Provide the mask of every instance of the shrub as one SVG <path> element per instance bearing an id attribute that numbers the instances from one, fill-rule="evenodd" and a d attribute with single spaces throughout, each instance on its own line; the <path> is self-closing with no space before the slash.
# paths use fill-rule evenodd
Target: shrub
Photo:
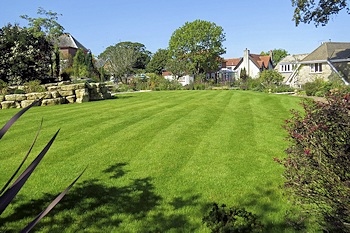
<path id="1" fill-rule="evenodd" d="M 285 167 L 284 177 L 286 178 L 285 187 L 292 195 L 297 203 L 301 204 L 307 210 L 321 215 L 320 223 L 327 231 L 334 232 L 350 232 L 349 223 L 350 225 L 350 173 L 349 169 L 350 165 L 350 117 L 349 113 L 350 107 L 350 94 L 347 89 L 333 90 L 327 96 L 328 103 L 317 102 L 309 100 L 302 103 L 305 113 L 294 111 L 291 119 L 286 121 L 285 127 L 289 134 L 289 139 L 293 145 L 286 150 L 288 157 L 282 160 L 277 160 L 282 163 Z"/>
<path id="2" fill-rule="evenodd" d="M 219 208 L 218 204 L 214 203 L 212 209 L 207 216 L 205 216 L 202 220 L 211 231 L 217 233 L 229 232 L 236 233 L 234 232 L 246 233 L 263 232 L 263 226 L 257 218 L 257 216 L 245 210 L 244 208 L 232 207 L 228 209 L 226 207 L 224 204 Z"/>
<path id="3" fill-rule="evenodd" d="M 24 90 L 20 89 L 16 89 L 14 92 L 14 94 L 25 94 L 26 92 Z"/>
<path id="4" fill-rule="evenodd" d="M 0 94 L 3 94 L 4 95 L 8 93 L 8 84 L 4 81 L 0 79 Z"/>
<path id="5" fill-rule="evenodd" d="M 27 93 L 40 92 L 44 92 L 46 91 L 45 87 L 40 85 L 41 82 L 38 80 L 35 80 L 27 82 L 24 84 L 24 91 Z"/>

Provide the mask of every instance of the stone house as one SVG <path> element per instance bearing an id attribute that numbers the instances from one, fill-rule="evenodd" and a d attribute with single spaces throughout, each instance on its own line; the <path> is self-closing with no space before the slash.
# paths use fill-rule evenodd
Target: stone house
<path id="1" fill-rule="evenodd" d="M 297 54 L 293 55 L 289 55 L 284 58 L 278 63 L 274 69 L 280 73 L 284 78 L 283 83 L 289 84 L 289 80 L 291 76 L 298 66 L 298 64 L 309 54 Z"/>
<path id="2" fill-rule="evenodd" d="M 293 66 L 292 71 L 289 76 L 284 82 L 290 86 L 299 87 L 307 82 L 311 82 L 319 78 L 327 81 L 332 77 L 340 77 L 347 86 L 349 84 L 350 64 L 350 42 L 326 42 L 322 44 L 312 52 L 299 61 L 295 61 L 294 63 L 291 62 L 288 64 Z M 287 66 L 288 62 L 281 61 L 279 64 L 279 67 Z"/>

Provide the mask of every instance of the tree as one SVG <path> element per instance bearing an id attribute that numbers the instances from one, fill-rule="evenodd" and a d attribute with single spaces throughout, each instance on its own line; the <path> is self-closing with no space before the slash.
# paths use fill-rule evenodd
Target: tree
<path id="1" fill-rule="evenodd" d="M 265 86 L 269 86 L 275 84 L 275 85 L 279 85 L 283 80 L 284 78 L 278 71 L 274 70 L 265 70 L 260 73 L 260 77 L 259 77 L 261 82 L 264 83 Z"/>
<path id="2" fill-rule="evenodd" d="M 73 59 L 73 72 L 75 77 L 86 77 L 88 76 L 88 72 L 86 64 L 86 60 L 85 55 L 83 49 L 78 49 L 78 50 L 75 55 Z"/>
<path id="3" fill-rule="evenodd" d="M 166 49 L 158 49 L 158 50 L 152 57 L 150 61 L 147 66 L 147 72 L 159 74 L 160 75 L 165 68 L 168 62 L 169 58 L 169 51 Z"/>
<path id="4" fill-rule="evenodd" d="M 99 58 L 104 60 L 106 69 L 108 71 L 117 78 L 123 81 L 123 77 L 127 76 L 133 72 L 133 65 L 134 65 L 136 61 L 138 56 L 136 52 L 133 48 L 130 48 L 122 46 L 118 46 L 118 44 L 116 45 L 107 47 L 105 51 L 101 54 L 100 54 Z M 124 80 L 125 84 L 128 80 Z"/>
<path id="5" fill-rule="evenodd" d="M 249 77 L 247 73 L 245 66 L 242 70 L 241 68 L 240 75 L 240 79 L 241 79 L 243 83 L 247 83 L 246 82 Z"/>
<path id="6" fill-rule="evenodd" d="M 128 42 L 120 42 L 115 45 L 118 47 L 129 49 L 133 49 L 135 53 L 136 57 L 136 60 L 132 66 L 133 69 L 145 69 L 148 63 L 150 62 L 151 58 L 151 52 L 146 49 L 145 45 L 144 45 L 141 43 L 136 42 L 132 42 L 126 41 Z"/>
<path id="7" fill-rule="evenodd" d="M 283 49 L 275 49 L 273 50 L 272 51 L 272 60 L 273 66 L 276 66 L 278 63 L 279 62 L 284 58 L 290 54 L 285 50 Z M 261 55 L 270 55 L 270 52 L 261 52 Z"/>
<path id="8" fill-rule="evenodd" d="M 47 76 L 50 69 L 51 62 L 52 46 L 43 35 L 34 35 L 30 30 L 19 28 L 18 25 L 14 25 L 8 24 L 8 25 L 0 29 L 0 79 L 11 84 L 22 84 L 29 81 L 37 79 L 38 80 L 44 80 Z"/>
<path id="9" fill-rule="evenodd" d="M 174 31 L 169 42 L 169 47 L 170 55 L 174 60 L 185 62 L 189 65 L 187 67 L 192 74 L 196 75 L 204 74 L 218 69 L 220 61 L 220 55 L 225 54 L 225 49 L 222 44 L 225 40 L 225 35 L 222 27 L 218 26 L 214 23 L 202 20 L 196 20 L 192 22 L 187 22 L 181 27 Z"/>
<path id="10" fill-rule="evenodd" d="M 57 41 L 59 37 L 63 32 L 64 30 L 63 26 L 58 23 L 57 21 L 60 14 L 51 11 L 47 11 L 40 7 L 37 12 L 38 15 L 44 15 L 45 17 L 32 18 L 27 15 L 19 16 L 28 21 L 29 29 L 36 36 L 46 36 L 47 40 L 54 44 L 54 50 L 52 54 L 51 71 L 51 76 L 56 75 L 54 76 L 58 77 L 60 72 L 60 54 L 59 49 L 57 45 Z"/>
<path id="11" fill-rule="evenodd" d="M 319 1 L 311 0 L 292 0 L 292 5 L 294 8 L 294 14 L 293 19 L 297 27 L 301 23 L 308 23 L 314 22 L 316 27 L 320 25 L 324 26 L 329 22 L 331 15 L 338 14 L 341 10 L 346 9 L 348 14 L 350 13 L 348 0 L 317 0 Z"/>
<path id="12" fill-rule="evenodd" d="M 166 70 L 172 73 L 176 80 L 177 78 L 177 80 L 181 77 L 187 74 L 188 72 L 188 63 L 184 60 L 172 58 L 170 59 L 169 59 L 166 65 Z"/>
<path id="13" fill-rule="evenodd" d="M 302 205 L 304 209 L 315 214 L 315 212 L 321 215 L 320 220 L 325 229 L 325 232 L 350 232 L 350 195 L 350 173 L 349 169 L 350 165 L 350 117 L 349 113 L 350 107 L 350 98 L 349 89 L 340 89 L 330 93 L 327 97 L 327 103 L 311 101 L 303 103 L 304 113 L 294 111 L 291 119 L 286 121 L 285 127 L 289 134 L 289 139 L 292 145 L 286 150 L 288 157 L 282 160 L 275 159 L 282 163 L 285 167 L 284 177 L 286 177 L 285 186 L 298 203 Z"/>

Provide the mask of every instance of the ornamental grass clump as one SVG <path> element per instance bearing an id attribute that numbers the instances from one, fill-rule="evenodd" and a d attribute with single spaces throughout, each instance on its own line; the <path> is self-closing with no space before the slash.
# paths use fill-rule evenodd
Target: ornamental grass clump
<path id="1" fill-rule="evenodd" d="M 46 154 L 50 148 L 57 136 L 60 130 L 58 130 L 51 139 L 37 156 L 32 162 L 17 178 L 10 187 L 10 184 L 15 178 L 21 169 L 23 165 L 27 159 L 34 146 L 40 132 L 43 121 L 41 121 L 40 127 L 28 151 L 21 162 L 16 170 L 1 189 L 0 192 L 0 216 L 13 200 L 31 175 L 42 159 Z M 43 217 L 49 213 L 52 208 L 54 208 L 65 195 L 77 181 L 84 172 L 84 170 L 70 185 L 49 204 L 47 208 L 40 213 L 37 217 L 24 228 L 21 232 L 29 232 Z M 0 131 L 0 140 L 4 135 L 15 122 L 28 110 L 32 107 L 38 104 L 40 100 L 34 102 L 30 105 L 20 111 L 7 122 Z"/>

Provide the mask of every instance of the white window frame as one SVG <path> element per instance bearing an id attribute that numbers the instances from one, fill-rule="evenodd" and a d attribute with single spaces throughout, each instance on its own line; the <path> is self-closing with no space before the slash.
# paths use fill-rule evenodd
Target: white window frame
<path id="1" fill-rule="evenodd" d="M 292 72 L 293 69 L 292 64 L 281 64 L 280 67 L 280 72 Z"/>
<path id="2" fill-rule="evenodd" d="M 312 63 L 314 64 L 310 64 L 310 73 L 322 73 L 322 63 Z"/>

